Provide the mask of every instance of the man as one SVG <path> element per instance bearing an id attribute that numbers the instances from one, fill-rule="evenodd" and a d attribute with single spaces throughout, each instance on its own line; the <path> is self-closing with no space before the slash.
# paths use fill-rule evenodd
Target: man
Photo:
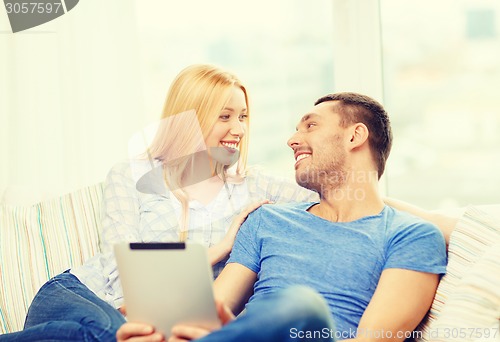
<path id="1" fill-rule="evenodd" d="M 364 341 L 403 341 L 418 324 L 430 307 L 439 281 L 439 276 L 445 272 L 446 260 L 445 242 L 441 233 L 431 224 L 385 206 L 378 191 L 378 181 L 383 172 L 393 142 L 389 120 L 382 106 L 369 97 L 353 93 L 341 93 L 325 96 L 317 101 L 313 109 L 300 120 L 296 132 L 288 142 L 294 153 L 297 184 L 320 193 L 320 202 L 280 206 L 266 205 L 248 217 L 237 236 L 230 259 L 213 286 L 221 319 L 225 325 L 219 330 L 211 332 L 193 326 L 176 326 L 169 341 L 183 341 L 202 337 L 201 341 L 326 341 L 343 340 Z M 153 333 L 153 328 L 138 324 L 128 323 L 118 330 L 117 340 L 146 341 L 162 337 Z M 239 313 L 249 298 L 245 313 L 235 320 L 232 313 Z"/>

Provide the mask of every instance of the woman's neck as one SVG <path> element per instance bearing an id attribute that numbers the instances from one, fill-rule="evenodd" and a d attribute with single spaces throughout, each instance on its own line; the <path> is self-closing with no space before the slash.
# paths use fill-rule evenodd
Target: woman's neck
<path id="1" fill-rule="evenodd" d="M 217 195 L 224 184 L 224 182 L 220 176 L 215 173 L 215 164 L 205 151 L 194 154 L 183 175 L 181 182 L 182 188 L 188 196 L 189 200 L 196 200 L 206 205 L 212 201 Z"/>
<path id="2" fill-rule="evenodd" d="M 191 155 L 191 158 L 188 162 L 182 176 L 181 182 L 181 186 L 184 188 L 201 182 L 208 179 L 212 178 L 215 174 L 215 168 L 214 164 L 212 160 L 205 150 Z"/>
<path id="3" fill-rule="evenodd" d="M 219 176 L 214 176 L 200 182 L 183 187 L 183 189 L 187 195 L 189 200 L 196 200 L 205 205 L 209 204 L 216 198 L 224 184 L 223 180 Z"/>

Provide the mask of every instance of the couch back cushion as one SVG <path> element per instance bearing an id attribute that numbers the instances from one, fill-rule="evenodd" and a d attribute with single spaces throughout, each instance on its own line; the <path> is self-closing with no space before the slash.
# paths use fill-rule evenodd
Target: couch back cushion
<path id="1" fill-rule="evenodd" d="M 499 254 L 496 249 L 500 241 L 500 219 L 486 213 L 475 207 L 468 207 L 458 223 L 450 238 L 448 257 L 447 273 L 441 280 L 427 320 L 423 326 L 423 335 L 418 341 L 471 341 L 497 333 L 496 340 L 500 340 L 500 331 L 498 331 L 499 309 L 500 269 L 500 260 L 495 257 Z M 496 331 L 491 327 L 496 321 L 497 325 Z"/>
<path id="2" fill-rule="evenodd" d="M 48 279 L 69 268 L 80 265 L 98 251 L 99 245 L 98 233 L 100 223 L 101 201 L 103 189 L 100 183 L 63 196 L 55 199 L 24 207 L 16 206 L 0 205 L 0 333 L 17 331 L 22 329 L 27 310 L 34 296 L 38 290 Z"/>

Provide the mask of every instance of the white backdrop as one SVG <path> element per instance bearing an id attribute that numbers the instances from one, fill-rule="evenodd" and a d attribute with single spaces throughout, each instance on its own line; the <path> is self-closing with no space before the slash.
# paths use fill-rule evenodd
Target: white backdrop
<path id="1" fill-rule="evenodd" d="M 216 0 L 208 3 L 201 0 L 188 0 L 181 2 L 158 0 L 114 1 L 82 0 L 75 8 L 59 19 L 22 33 L 8 33 L 7 17 L 1 12 L 0 57 L 1 78 L 0 82 L 1 136 L 0 198 L 11 203 L 28 203 L 54 196 L 103 180 L 111 165 L 127 156 L 127 140 L 137 131 L 159 117 L 167 89 L 174 76 L 184 67 L 193 63 L 213 63 L 235 72 L 249 87 L 252 105 L 252 136 L 250 162 L 262 164 L 273 171 L 293 174 L 293 157 L 286 143 L 298 119 L 317 98 L 333 90 L 332 31 L 332 0 L 318 0 L 313 4 L 299 0 L 258 0 L 240 3 L 229 0 Z"/>
<path id="2" fill-rule="evenodd" d="M 112 164 L 127 156 L 127 141 L 131 134 L 144 123 L 142 94 L 138 58 L 138 47 L 135 21 L 134 2 L 119 0 L 83 0 L 71 11 L 56 20 L 24 32 L 11 34 L 5 10 L 0 11 L 0 197 L 11 203 L 27 203 L 77 189 L 103 180 Z"/>

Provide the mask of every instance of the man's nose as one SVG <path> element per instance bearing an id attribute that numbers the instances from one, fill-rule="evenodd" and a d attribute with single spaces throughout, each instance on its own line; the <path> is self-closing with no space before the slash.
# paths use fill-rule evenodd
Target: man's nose
<path id="1" fill-rule="evenodd" d="M 291 148 L 293 149 L 297 147 L 300 143 L 300 133 L 297 131 L 291 136 L 287 142 L 287 145 Z"/>

